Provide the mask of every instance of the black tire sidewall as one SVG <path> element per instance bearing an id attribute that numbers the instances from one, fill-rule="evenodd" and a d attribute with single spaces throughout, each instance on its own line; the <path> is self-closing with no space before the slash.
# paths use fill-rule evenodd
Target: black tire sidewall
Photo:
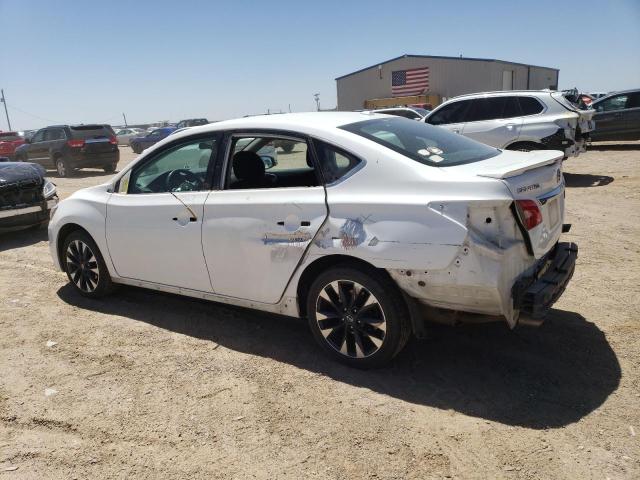
<path id="1" fill-rule="evenodd" d="M 103 257 L 98 247 L 90 236 L 85 231 L 77 230 L 67 235 L 63 242 L 61 263 L 63 263 L 63 267 L 70 283 L 76 292 L 88 298 L 99 298 L 108 294 L 112 291 L 113 287 L 109 272 Z M 91 250 L 96 258 L 98 264 L 99 274 L 99 280 L 96 289 L 92 292 L 85 292 L 78 288 L 68 272 L 66 260 L 66 252 L 70 243 L 75 240 L 79 240 L 86 244 Z"/>
<path id="2" fill-rule="evenodd" d="M 373 368 L 380 367 L 389 362 L 404 346 L 408 337 L 407 330 L 410 326 L 407 310 L 401 295 L 396 286 L 381 274 L 376 275 L 375 271 L 368 272 L 349 266 L 331 268 L 320 274 L 311 285 L 306 300 L 306 308 L 308 323 L 314 337 L 324 350 L 341 362 L 356 368 Z M 382 345 L 379 350 L 369 357 L 359 358 L 348 357 L 338 352 L 326 341 L 317 324 L 316 315 L 316 302 L 321 289 L 329 283 L 336 280 L 345 280 L 357 282 L 371 292 L 377 299 L 384 313 L 386 322 L 386 334 Z"/>

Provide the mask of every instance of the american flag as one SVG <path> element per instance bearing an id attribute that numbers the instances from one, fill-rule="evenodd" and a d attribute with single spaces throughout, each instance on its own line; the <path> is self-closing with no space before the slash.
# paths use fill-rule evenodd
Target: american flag
<path id="1" fill-rule="evenodd" d="M 409 69 L 407 70 L 393 71 L 391 76 L 392 84 L 392 96 L 400 96 L 417 95 L 422 93 L 429 88 L 429 67 L 423 67 L 421 68 Z"/>

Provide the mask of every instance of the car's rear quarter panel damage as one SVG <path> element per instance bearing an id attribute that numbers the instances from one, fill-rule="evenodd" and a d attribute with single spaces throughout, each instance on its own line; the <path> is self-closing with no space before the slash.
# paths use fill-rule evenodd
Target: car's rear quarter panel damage
<path id="1" fill-rule="evenodd" d="M 510 209 L 511 199 L 440 201 L 406 203 L 399 205 L 403 198 L 396 198 L 385 204 L 374 201 L 331 205 L 331 213 L 310 246 L 302 268 L 321 257 L 329 255 L 348 255 L 385 269 L 405 293 L 423 305 L 503 317 L 513 326 L 518 319 L 511 300 L 511 288 L 515 280 L 534 265 L 535 259 L 527 253 L 526 246 Z M 356 211 L 363 212 L 358 215 L 348 215 Z"/>

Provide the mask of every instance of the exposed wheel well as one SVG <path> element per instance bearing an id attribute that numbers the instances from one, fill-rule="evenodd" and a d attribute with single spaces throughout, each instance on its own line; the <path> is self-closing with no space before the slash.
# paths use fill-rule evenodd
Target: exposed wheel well
<path id="1" fill-rule="evenodd" d="M 385 277 L 395 284 L 393 280 L 386 270 L 377 268 L 364 260 L 347 255 L 330 255 L 319 258 L 307 266 L 300 277 L 298 284 L 297 291 L 298 305 L 301 317 L 306 317 L 306 298 L 310 287 L 314 280 L 321 272 L 333 267 L 339 266 L 348 266 L 361 269 L 366 272 L 372 272 Z"/>
<path id="2" fill-rule="evenodd" d="M 57 242 L 56 249 L 60 266 L 64 270 L 63 254 L 62 249 L 65 240 L 68 235 L 75 231 L 81 231 L 87 234 L 91 239 L 92 237 L 88 231 L 77 224 L 71 223 L 64 225 L 60 230 L 57 237 Z"/>

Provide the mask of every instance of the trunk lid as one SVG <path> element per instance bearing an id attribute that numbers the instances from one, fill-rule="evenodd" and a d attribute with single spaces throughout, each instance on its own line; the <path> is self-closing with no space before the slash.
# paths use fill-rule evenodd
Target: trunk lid
<path id="1" fill-rule="evenodd" d="M 535 200 L 542 216 L 542 222 L 530 230 L 524 230 L 525 240 L 528 240 L 535 258 L 541 258 L 553 247 L 560 237 L 564 216 L 564 181 L 562 173 L 562 164 L 563 152 L 557 151 L 538 151 L 530 152 L 504 151 L 499 155 L 483 161 L 458 166 L 446 167 L 447 171 L 474 175 L 482 177 L 494 178 L 504 183 L 515 200 Z"/>
<path id="2" fill-rule="evenodd" d="M 111 129 L 103 125 L 81 125 L 70 127 L 73 137 L 73 139 L 84 140 L 84 152 L 90 154 L 104 153 L 114 151 L 117 149 L 117 145 L 112 144 L 110 141 L 112 136 L 115 136 Z"/>

